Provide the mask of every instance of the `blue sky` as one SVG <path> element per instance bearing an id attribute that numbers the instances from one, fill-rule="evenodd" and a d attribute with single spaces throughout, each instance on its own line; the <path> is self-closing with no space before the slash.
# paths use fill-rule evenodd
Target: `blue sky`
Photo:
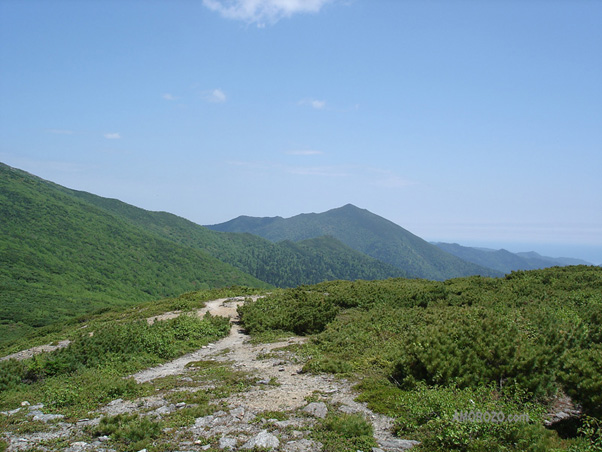
<path id="1" fill-rule="evenodd" d="M 202 224 L 215 224 L 242 215 L 287 217 L 305 212 L 320 212 L 350 203 L 379 214 L 426 239 L 575 257 L 602 264 L 602 2 L 581 0 L 418 1 L 388 0 L 310 0 L 36 1 L 0 0 L 0 161 L 69 187 L 119 199 L 146 209 L 168 211 Z"/>

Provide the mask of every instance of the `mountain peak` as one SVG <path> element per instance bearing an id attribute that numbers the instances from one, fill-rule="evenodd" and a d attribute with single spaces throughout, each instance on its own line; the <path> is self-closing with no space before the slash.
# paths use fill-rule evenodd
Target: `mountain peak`
<path id="1" fill-rule="evenodd" d="M 225 232 L 246 232 L 260 236 L 273 242 L 287 241 L 298 242 L 327 235 L 334 238 L 351 248 L 402 270 L 411 277 L 434 279 L 444 279 L 475 274 L 479 274 L 492 276 L 500 273 L 464 261 L 441 250 L 394 223 L 367 210 L 348 203 L 341 207 L 332 209 L 322 213 L 302 214 L 289 218 L 276 221 L 263 221 L 258 218 L 248 218 L 244 221 L 236 220 L 209 227 L 212 229 Z"/>

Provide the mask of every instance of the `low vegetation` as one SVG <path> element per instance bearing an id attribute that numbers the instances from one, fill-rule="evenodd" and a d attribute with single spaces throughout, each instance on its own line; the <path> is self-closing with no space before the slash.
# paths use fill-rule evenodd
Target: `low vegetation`
<path id="1" fill-rule="evenodd" d="M 275 293 L 270 297 L 247 304 L 239 310 L 245 326 L 251 333 L 260 334 L 275 330 L 315 335 L 303 352 L 308 356 L 305 371 L 339 373 L 358 380 L 362 398 L 373 409 L 395 417 L 398 435 L 422 441 L 421 449 L 430 451 L 525 450 L 599 450 L 601 441 L 600 416 L 602 385 L 602 268 L 579 266 L 513 273 L 501 279 L 470 277 L 441 282 L 397 279 L 383 281 L 329 282 Z M 552 401 L 565 392 L 583 407 L 584 414 L 578 422 L 571 439 L 563 439 L 552 430 L 545 430 L 543 423 Z"/>
<path id="2" fill-rule="evenodd" d="M 228 319 L 206 315 L 203 319 L 191 314 L 183 314 L 178 317 L 148 324 L 145 317 L 157 313 L 158 306 L 142 305 L 135 308 L 112 310 L 97 317 L 88 323 L 71 329 L 72 343 L 67 347 L 51 353 L 45 353 L 23 361 L 9 360 L 0 362 L 0 409 L 12 409 L 25 399 L 41 403 L 57 412 L 72 416 L 83 415 L 88 411 L 117 398 L 129 399 L 144 395 L 150 388 L 123 377 L 139 370 L 168 360 L 199 348 L 228 334 L 230 327 Z M 158 304 L 163 306 L 162 312 L 167 311 L 166 307 L 181 308 L 202 307 L 202 300 L 215 296 L 217 290 L 187 294 L 175 299 L 167 299 Z"/>

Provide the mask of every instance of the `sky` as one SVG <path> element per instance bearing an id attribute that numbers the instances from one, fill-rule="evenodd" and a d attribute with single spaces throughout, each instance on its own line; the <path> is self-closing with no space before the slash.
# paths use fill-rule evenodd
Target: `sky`
<path id="1" fill-rule="evenodd" d="M 602 1 L 591 0 L 117 0 L 0 0 L 0 161 L 65 186 L 120 200 L 150 210 L 167 211 L 201 224 L 217 224 L 241 215 L 290 217 L 300 213 L 321 212 L 350 203 L 387 218 L 426 240 L 581 258 L 599 265 L 602 261 Z"/>

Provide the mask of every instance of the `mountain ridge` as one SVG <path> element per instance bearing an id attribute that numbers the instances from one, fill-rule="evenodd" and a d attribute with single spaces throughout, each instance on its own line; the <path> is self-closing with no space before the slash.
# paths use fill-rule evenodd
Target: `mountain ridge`
<path id="1" fill-rule="evenodd" d="M 454 243 L 436 242 L 432 243 L 447 252 L 467 261 L 508 273 L 519 270 L 530 270 L 541 269 L 555 266 L 578 265 L 594 265 L 586 261 L 580 259 L 568 258 L 554 258 L 541 255 L 533 251 L 513 253 L 507 250 L 503 249 L 496 250 L 487 248 L 467 247 Z"/>
<path id="2" fill-rule="evenodd" d="M 389 220 L 351 204 L 319 213 L 304 213 L 289 218 L 275 217 L 257 217 L 241 216 L 224 223 L 206 226 L 207 228 L 224 232 L 246 232 L 258 235 L 274 242 L 285 240 L 298 241 L 325 235 L 330 235 L 356 250 L 401 269 L 411 277 L 415 277 L 440 280 L 456 277 L 478 274 L 486 276 L 502 276 L 499 272 L 467 262 L 441 250 Z"/>

